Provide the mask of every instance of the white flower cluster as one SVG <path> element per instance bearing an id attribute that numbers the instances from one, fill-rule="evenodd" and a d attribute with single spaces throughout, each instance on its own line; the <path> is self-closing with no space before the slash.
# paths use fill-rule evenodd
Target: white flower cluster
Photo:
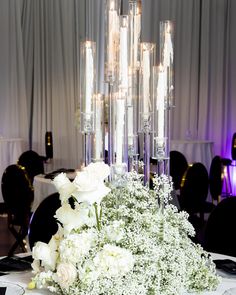
<path id="1" fill-rule="evenodd" d="M 126 174 L 126 184 L 123 188 L 107 189 L 108 194 L 104 197 L 104 193 L 100 194 L 100 188 L 105 186 L 103 182 L 107 175 L 108 167 L 101 163 L 89 166 L 82 172 L 72 184 L 77 187 L 71 190 L 71 186 L 62 174 L 54 180 L 61 194 L 62 207 L 56 212 L 56 218 L 61 222 L 57 233 L 48 244 L 38 242 L 33 249 L 34 262 L 33 267 L 35 274 L 32 282 L 39 288 L 45 287 L 54 292 L 65 295 L 165 295 L 181 295 L 184 291 L 199 292 L 205 290 L 214 290 L 220 282 L 215 270 L 215 266 L 207 254 L 200 246 L 193 243 L 189 237 L 194 235 L 194 229 L 187 219 L 187 213 L 178 211 L 173 205 L 168 205 L 169 196 L 172 189 L 171 182 L 167 176 L 163 175 L 154 179 L 154 190 L 150 190 L 142 184 L 141 176 L 134 172 Z M 75 198 L 75 206 L 71 207 L 68 202 L 70 195 Z M 99 196 L 95 198 L 96 189 Z M 162 202 L 165 206 L 160 209 Z"/>

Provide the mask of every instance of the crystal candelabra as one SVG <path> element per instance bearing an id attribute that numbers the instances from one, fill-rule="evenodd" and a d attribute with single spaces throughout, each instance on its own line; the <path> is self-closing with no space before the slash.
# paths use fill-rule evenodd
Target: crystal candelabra
<path id="1" fill-rule="evenodd" d="M 164 173 L 168 175 L 170 110 L 174 105 L 174 74 L 173 51 L 173 23 L 169 21 L 160 22 L 160 34 L 159 47 L 149 42 L 141 42 L 141 0 L 129 0 L 128 10 L 126 15 L 123 9 L 122 0 L 106 0 L 105 11 L 105 75 L 104 79 L 107 86 L 105 96 L 107 111 L 104 110 L 104 96 L 96 94 L 95 83 L 95 66 L 96 62 L 95 43 L 90 41 L 83 42 L 81 48 L 81 81 L 80 85 L 81 95 L 81 130 L 84 135 L 84 142 L 85 151 L 84 155 L 85 165 L 92 161 L 102 160 L 104 156 L 104 113 L 107 112 L 108 146 L 108 163 L 112 169 L 112 178 L 117 184 L 127 168 L 129 171 L 137 167 L 138 157 L 143 155 L 144 165 L 144 183 L 148 185 L 150 176 L 150 157 L 157 159 L 157 174 Z M 159 66 L 156 65 L 156 51 L 159 51 Z M 144 151 L 138 150 L 138 146 L 142 146 Z M 93 158 L 90 154 L 93 149 Z"/>

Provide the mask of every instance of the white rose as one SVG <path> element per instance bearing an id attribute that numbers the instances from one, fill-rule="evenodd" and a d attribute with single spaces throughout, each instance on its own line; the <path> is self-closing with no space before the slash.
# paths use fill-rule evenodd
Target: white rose
<path id="1" fill-rule="evenodd" d="M 92 191 L 78 191 L 73 193 L 73 195 L 77 200 L 79 202 L 86 202 L 91 205 L 95 203 L 100 204 L 102 200 L 110 191 L 110 189 L 103 184 L 105 183 L 101 183 Z"/>
<path id="2" fill-rule="evenodd" d="M 78 229 L 82 227 L 85 223 L 83 216 L 79 216 L 77 211 L 71 208 L 70 204 L 66 203 L 63 203 L 61 207 L 57 210 L 55 215 L 54 216 L 57 220 L 63 224 L 64 229 L 66 233 L 70 233 L 73 229 Z"/>
<path id="3" fill-rule="evenodd" d="M 48 270 L 53 270 L 55 269 L 56 261 L 57 256 L 55 252 L 55 248 L 51 245 L 40 241 L 38 242 L 37 242 L 33 248 L 32 255 L 33 259 L 42 261 L 42 266 L 43 266 Z"/>
<path id="4" fill-rule="evenodd" d="M 93 163 L 90 163 L 86 168 L 85 166 L 84 171 L 89 171 L 89 173 L 93 174 L 95 178 L 96 178 L 100 181 L 102 181 L 106 179 L 110 174 L 110 169 L 109 165 L 108 165 L 103 162 L 97 162 Z"/>
<path id="5" fill-rule="evenodd" d="M 76 176 L 73 182 L 74 185 L 76 186 L 77 190 L 87 192 L 96 190 L 96 189 L 99 184 L 98 180 L 94 177 L 93 176 L 89 171 L 81 171 L 76 173 Z"/>
<path id="6" fill-rule="evenodd" d="M 55 177 L 53 181 L 52 181 L 58 191 L 60 195 L 60 199 L 62 203 L 67 201 L 68 199 L 76 189 L 76 188 L 72 182 L 69 179 L 66 175 L 66 173 L 61 173 Z"/>
<path id="7" fill-rule="evenodd" d="M 77 199 L 78 202 L 86 202 L 91 205 L 95 203 L 100 204 L 100 203 L 104 196 L 105 196 L 110 192 L 109 188 L 105 186 L 103 178 L 96 177 L 99 173 L 99 171 L 96 172 L 97 175 L 94 174 L 94 171 L 90 171 L 88 168 L 89 166 L 84 169 L 87 169 L 87 170 L 81 172 L 77 172 L 77 175 L 73 182 L 73 183 L 77 188 L 77 190 L 73 192 L 73 196 Z"/>
<path id="8" fill-rule="evenodd" d="M 62 288 L 67 289 L 75 280 L 77 276 L 77 271 L 75 266 L 69 263 L 60 263 L 57 268 L 57 272 L 56 273 L 58 282 L 61 287 Z"/>

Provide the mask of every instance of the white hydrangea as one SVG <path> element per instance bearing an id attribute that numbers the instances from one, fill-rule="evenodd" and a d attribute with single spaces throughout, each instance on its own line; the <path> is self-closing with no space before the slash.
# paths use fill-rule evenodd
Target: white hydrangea
<path id="1" fill-rule="evenodd" d="M 133 269 L 134 263 L 134 258 L 131 252 L 130 251 L 113 245 L 107 244 L 106 244 L 100 252 L 98 252 L 94 259 L 94 262 L 95 266 L 99 271 L 101 275 L 109 278 L 114 277 L 122 276 Z"/>
<path id="2" fill-rule="evenodd" d="M 93 244 L 96 237 L 96 234 L 92 232 L 83 232 L 79 234 L 76 233 L 70 234 L 63 239 L 60 244 L 59 249 L 59 253 L 61 261 L 64 262 L 72 263 L 74 265 L 81 262 L 85 255 L 87 255 Z"/>

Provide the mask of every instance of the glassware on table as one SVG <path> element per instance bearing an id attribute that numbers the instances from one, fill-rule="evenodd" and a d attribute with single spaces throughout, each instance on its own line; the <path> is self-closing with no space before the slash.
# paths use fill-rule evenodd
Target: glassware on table
<path id="1" fill-rule="evenodd" d="M 25 294 L 25 292 L 24 288 L 19 285 L 15 284 L 16 283 L 6 282 L 0 281 L 0 293 L 2 289 L 3 292 L 2 293 L 3 295 L 5 290 L 5 295 L 21 295 Z"/>

